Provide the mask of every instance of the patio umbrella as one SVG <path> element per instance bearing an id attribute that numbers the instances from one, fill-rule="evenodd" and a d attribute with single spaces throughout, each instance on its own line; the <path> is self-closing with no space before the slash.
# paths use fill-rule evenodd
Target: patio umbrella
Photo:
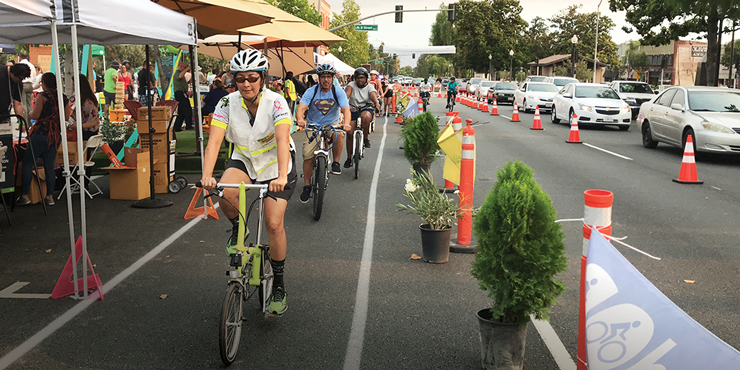
<path id="1" fill-rule="evenodd" d="M 239 31 L 248 35 L 254 35 L 267 36 L 267 47 L 278 47 L 311 46 L 316 47 L 322 45 L 328 46 L 337 42 L 345 41 L 344 39 L 336 35 L 277 8 L 265 8 L 273 19 L 268 23 L 262 24 L 240 29 Z"/>
<path id="2" fill-rule="evenodd" d="M 219 34 L 235 34 L 241 28 L 262 24 L 273 18 L 269 14 L 271 5 L 263 0 L 151 0 L 156 3 L 174 11 L 194 17 L 198 23 L 198 38 L 204 38 Z"/>

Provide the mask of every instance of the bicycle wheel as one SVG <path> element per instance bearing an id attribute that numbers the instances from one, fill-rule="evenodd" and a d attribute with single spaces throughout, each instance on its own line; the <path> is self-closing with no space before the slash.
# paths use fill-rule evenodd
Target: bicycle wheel
<path id="1" fill-rule="evenodd" d="M 262 312 L 265 313 L 269 304 L 268 300 L 272 292 L 273 280 L 273 271 L 271 261 L 269 254 L 269 248 L 265 247 L 262 249 L 261 266 L 261 271 L 260 275 L 261 279 L 261 285 L 258 289 L 259 300 L 261 303 Z"/>
<path id="2" fill-rule="evenodd" d="M 313 190 L 314 194 L 313 195 L 314 200 L 313 207 L 314 219 L 318 221 L 320 219 L 322 210 L 324 194 L 326 186 L 326 171 L 327 173 L 326 164 L 326 157 L 322 155 L 315 156 L 315 162 L 313 179 L 314 183 Z"/>
<path id="3" fill-rule="evenodd" d="M 361 151 L 362 146 L 364 145 L 363 140 L 363 136 L 361 131 L 356 131 L 354 138 L 354 152 L 353 156 L 354 172 L 354 178 L 358 180 L 359 170 L 359 163 L 362 158 Z"/>
<path id="4" fill-rule="evenodd" d="M 242 318 L 242 298 L 243 294 L 242 287 L 239 283 L 233 282 L 228 285 L 226 295 L 220 317 L 219 336 L 219 344 L 221 359 L 226 366 L 230 365 L 234 360 L 238 351 L 241 336 Z"/>

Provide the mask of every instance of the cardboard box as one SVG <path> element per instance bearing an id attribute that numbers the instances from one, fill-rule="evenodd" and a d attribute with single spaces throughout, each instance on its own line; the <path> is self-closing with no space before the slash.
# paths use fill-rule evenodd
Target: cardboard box
<path id="1" fill-rule="evenodd" d="M 152 108 L 152 121 L 169 121 L 172 117 L 172 108 L 167 106 L 156 106 Z M 138 121 L 148 121 L 148 107 L 141 107 L 138 111 Z"/>
<path id="2" fill-rule="evenodd" d="M 152 120 L 152 126 L 155 130 L 155 134 L 159 133 L 160 134 L 166 134 L 167 126 L 169 122 L 168 120 Z M 137 122 L 137 132 L 141 135 L 149 134 L 150 131 L 149 126 L 149 122 L 147 118 L 140 118 Z"/>
<path id="3" fill-rule="evenodd" d="M 149 181 L 150 177 L 149 164 L 149 152 L 140 152 L 135 154 L 137 167 L 123 167 L 119 168 L 111 167 L 105 167 L 109 170 L 110 180 L 110 199 L 129 200 L 138 200 L 146 198 L 150 196 L 150 186 Z"/>
<path id="4" fill-rule="evenodd" d="M 169 192 L 168 189 L 169 182 L 174 181 L 174 166 L 170 166 L 168 167 L 167 163 L 155 163 L 154 168 L 154 172 L 155 194 L 164 194 Z"/>
<path id="5" fill-rule="evenodd" d="M 124 149 L 124 160 L 123 164 L 127 167 L 138 167 L 138 154 L 146 152 L 147 154 L 147 161 L 148 159 L 148 151 L 140 148 L 126 147 Z M 149 162 L 148 162 L 143 165 L 149 165 Z"/>
<path id="6" fill-rule="evenodd" d="M 15 163 L 14 158 L 14 153 L 11 135 L 0 135 L 0 141 L 5 148 L 7 148 L 5 154 L 0 157 L 0 189 L 13 188 L 15 183 L 14 178 L 14 169 L 13 167 Z"/>
<path id="7" fill-rule="evenodd" d="M 37 204 L 41 202 L 46 195 L 47 190 L 46 183 L 45 179 L 46 179 L 45 171 L 43 167 L 38 167 L 38 174 L 40 179 L 41 185 L 41 191 L 39 191 L 39 186 L 36 174 L 36 169 L 32 170 L 32 178 L 29 191 L 28 197 L 32 204 Z M 22 193 L 22 176 L 16 176 L 16 195 L 20 196 Z M 22 166 L 19 166 L 20 173 L 22 173 Z"/>
<path id="8" fill-rule="evenodd" d="M 69 165 L 73 166 L 77 164 L 78 160 L 77 142 L 68 142 L 68 151 Z M 63 149 L 61 145 L 58 148 L 55 160 L 55 164 L 61 165 L 65 164 L 64 163 Z M 87 147 L 86 146 L 86 142 L 83 142 L 83 148 Z M 86 156 L 87 154 L 85 149 L 85 160 L 87 160 Z"/>
<path id="9" fill-rule="evenodd" d="M 169 146 L 167 144 L 167 134 L 153 134 L 151 138 L 153 149 L 153 153 L 155 158 L 166 158 L 166 156 L 170 154 Z M 140 148 L 148 151 L 150 143 L 150 134 L 140 134 L 139 139 Z"/>

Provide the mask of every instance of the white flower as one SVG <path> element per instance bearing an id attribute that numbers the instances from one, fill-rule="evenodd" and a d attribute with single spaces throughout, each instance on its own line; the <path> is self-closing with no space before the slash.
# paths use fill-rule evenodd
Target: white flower
<path id="1" fill-rule="evenodd" d="M 411 179 L 407 179 L 405 186 L 405 188 L 404 186 L 406 192 L 411 193 L 415 192 L 418 188 L 412 181 Z"/>

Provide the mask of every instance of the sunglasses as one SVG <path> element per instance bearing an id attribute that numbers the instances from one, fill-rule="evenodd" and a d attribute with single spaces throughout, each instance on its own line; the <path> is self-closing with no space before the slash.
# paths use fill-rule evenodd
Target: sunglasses
<path id="1" fill-rule="evenodd" d="M 243 83 L 246 81 L 251 82 L 249 83 L 254 83 L 260 80 L 260 77 L 256 76 L 251 76 L 247 77 L 239 76 L 240 77 L 236 77 L 235 80 L 238 83 Z"/>

